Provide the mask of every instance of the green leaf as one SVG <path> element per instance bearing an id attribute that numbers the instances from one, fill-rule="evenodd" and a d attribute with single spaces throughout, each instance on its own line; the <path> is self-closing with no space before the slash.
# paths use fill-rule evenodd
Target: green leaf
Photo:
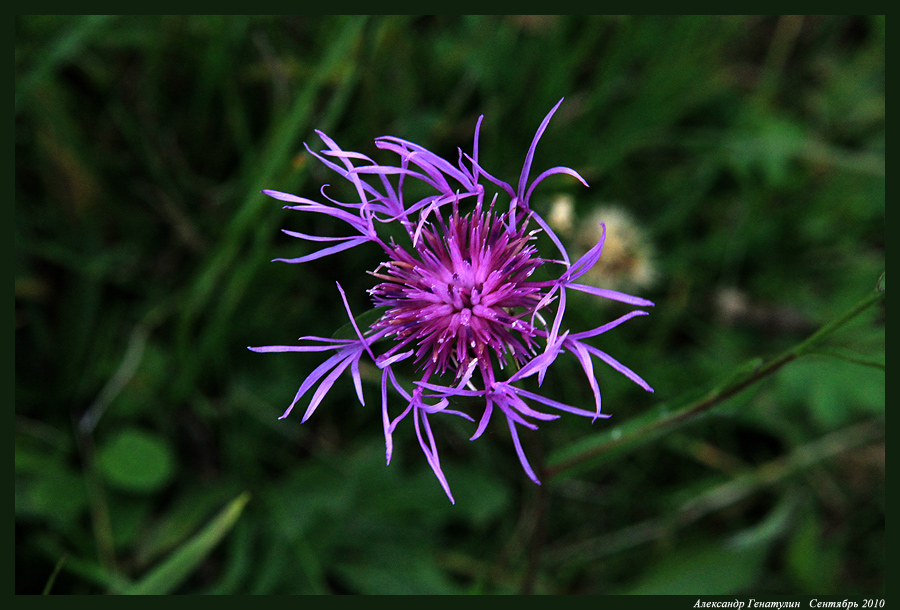
<path id="1" fill-rule="evenodd" d="M 798 409 L 809 414 L 822 430 L 831 430 L 849 424 L 860 416 L 885 415 L 885 372 L 877 368 L 850 366 L 839 360 L 811 358 L 798 361 L 778 374 L 776 387 L 779 391 L 779 397 L 785 407 Z"/>
<path id="2" fill-rule="evenodd" d="M 742 592 L 753 586 L 761 570 L 765 558 L 766 546 L 760 546 L 737 548 L 721 548 L 713 545 L 685 548 L 663 558 L 644 573 L 636 584 L 624 593 L 640 595 L 662 594 L 671 595 L 727 595 Z"/>
<path id="3" fill-rule="evenodd" d="M 158 594 L 168 594 L 185 581 L 223 538 L 230 532 L 250 498 L 249 492 L 245 492 L 232 501 L 201 531 L 176 550 L 162 563 L 143 578 L 124 589 L 113 593 L 137 595 Z"/>
<path id="4" fill-rule="evenodd" d="M 17 517 L 28 516 L 45 518 L 57 528 L 76 527 L 87 506 L 87 495 L 81 475 L 58 461 L 49 461 L 40 476 L 33 473 L 17 476 L 15 483 L 15 510 Z"/>
<path id="5" fill-rule="evenodd" d="M 833 542 L 829 543 L 823 536 L 823 526 L 818 516 L 811 512 L 792 534 L 785 550 L 785 559 L 788 573 L 801 589 L 810 593 L 833 594 L 837 592 L 834 584 L 838 581 L 840 566 L 840 552 Z"/>
<path id="6" fill-rule="evenodd" d="M 152 493 L 160 489 L 169 482 L 174 474 L 174 459 L 172 451 L 167 442 L 162 437 L 134 428 L 128 428 L 118 433 L 98 449 L 97 458 L 98 468 L 110 484 L 125 491 L 140 493 Z"/>
<path id="7" fill-rule="evenodd" d="M 354 593 L 369 595 L 442 595 L 457 594 L 461 592 L 459 586 L 455 584 L 434 560 L 432 555 L 421 548 L 387 542 L 373 541 L 360 560 L 349 563 L 339 563 L 336 570 L 342 580 L 346 582 Z"/>

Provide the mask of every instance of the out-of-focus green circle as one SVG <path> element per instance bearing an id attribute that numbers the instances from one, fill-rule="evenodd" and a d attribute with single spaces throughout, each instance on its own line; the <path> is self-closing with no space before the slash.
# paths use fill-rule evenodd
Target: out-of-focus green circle
<path id="1" fill-rule="evenodd" d="M 161 437 L 138 429 L 131 428 L 123 430 L 111 438 L 99 448 L 97 456 L 98 468 L 110 484 L 123 490 L 139 493 L 151 493 L 163 487 L 171 478 L 174 472 L 174 459 L 170 447 Z"/>

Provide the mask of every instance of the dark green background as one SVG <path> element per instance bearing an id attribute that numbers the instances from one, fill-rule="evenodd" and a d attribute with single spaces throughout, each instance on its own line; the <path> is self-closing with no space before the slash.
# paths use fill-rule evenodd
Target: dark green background
<path id="1" fill-rule="evenodd" d="M 555 176 L 537 189 L 532 205 L 544 214 L 558 195 L 571 195 L 582 218 L 603 203 L 629 211 L 652 245 L 657 282 L 636 292 L 656 302 L 655 309 L 608 334 L 599 345 L 647 379 L 657 392 L 649 394 L 597 363 L 607 421 L 566 416 L 522 437 L 536 468 L 587 437 L 714 386 L 750 358 L 775 356 L 871 293 L 884 267 L 885 33 L 883 17 L 17 17 L 15 21 L 15 290 L 16 592 L 39 593 L 64 557 L 53 593 L 100 593 L 141 578 L 211 519 L 231 499 L 248 490 L 252 497 L 233 529 L 174 591 L 185 593 L 539 593 L 876 594 L 884 592 L 884 439 L 884 374 L 884 313 L 881 304 L 828 342 L 839 358 L 808 356 L 669 434 L 533 486 L 522 472 L 502 424 L 472 444 L 466 422 L 432 417 L 456 505 L 451 507 L 418 448 L 411 425 L 400 426 L 393 464 L 386 468 L 376 383 L 366 383 L 367 405 L 361 408 L 346 377 L 307 423 L 277 419 L 319 356 L 250 353 L 245 346 L 289 343 L 304 334 L 330 335 L 346 321 L 333 282 L 339 278 L 356 313 L 364 310 L 379 252 L 360 248 L 302 266 L 268 262 L 309 252 L 309 245 L 279 233 L 280 228 L 331 236 L 344 229 L 323 219 L 286 211 L 258 191 L 270 188 L 318 198 L 319 184 L 339 182 L 303 150 L 303 141 L 319 149 L 313 129 L 323 129 L 346 149 L 376 155 L 373 137 L 396 134 L 456 160 L 458 146 L 469 152 L 476 118 L 484 113 L 480 161 L 493 174 L 515 184 L 534 131 L 554 102 L 567 97 L 538 147 L 534 171 L 565 164 L 582 173 L 592 188 Z M 576 360 L 566 356 L 551 371 L 541 391 L 572 404 L 592 404 Z M 569 302 L 571 326 L 580 331 L 622 314 L 626 307 L 574 294 Z M 827 445 L 836 457 L 803 462 Z M 725 297 L 745 307 L 726 316 Z"/>

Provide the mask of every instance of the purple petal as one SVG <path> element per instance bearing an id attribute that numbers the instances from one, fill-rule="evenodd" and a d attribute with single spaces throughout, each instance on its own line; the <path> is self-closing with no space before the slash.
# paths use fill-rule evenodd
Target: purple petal
<path id="1" fill-rule="evenodd" d="M 485 115 L 480 115 L 476 123 L 474 136 L 473 151 L 472 160 L 473 158 L 473 182 L 477 184 L 478 182 L 479 171 L 478 160 L 480 129 L 484 116 Z"/>
<path id="2" fill-rule="evenodd" d="M 289 415 L 295 405 L 299 400 L 318 380 L 339 363 L 342 359 L 346 358 L 346 354 L 342 351 L 330 357 L 316 368 L 303 382 L 297 392 L 293 400 L 285 412 L 278 419 L 283 419 Z"/>
<path id="3" fill-rule="evenodd" d="M 350 309 L 345 292 L 339 282 L 336 282 L 337 287 L 341 296 L 347 314 L 361 344 L 365 349 L 373 360 L 376 359 L 367 340 L 363 336 Z"/>
<path id="4" fill-rule="evenodd" d="M 438 412 L 442 414 L 455 415 L 463 418 L 469 421 L 474 423 L 474 419 L 469 415 L 463 412 L 456 410 L 442 408 L 440 409 L 431 410 L 429 409 L 422 409 L 427 412 L 432 413 L 436 413 Z"/>
<path id="5" fill-rule="evenodd" d="M 559 418 L 561 416 L 557 414 L 550 414 L 537 411 L 524 402 L 518 394 L 520 393 L 520 388 L 512 388 L 512 393 L 510 391 L 508 404 L 518 411 L 524 416 L 529 417 L 543 421 L 551 421 Z"/>
<path id="6" fill-rule="evenodd" d="M 313 260 L 355 247 L 364 243 L 369 239 L 356 237 L 337 245 L 328 247 L 310 254 L 297 258 L 291 259 L 279 258 L 273 259 L 273 262 L 300 263 L 307 262 Z"/>
<path id="7" fill-rule="evenodd" d="M 601 413 L 601 396 L 596 378 L 593 371 L 593 366 L 591 356 L 580 342 L 575 341 L 569 343 L 574 353 L 580 362 L 588 380 L 595 399 L 596 409 L 596 417 L 599 417 Z"/>
<path id="8" fill-rule="evenodd" d="M 329 338 L 313 336 L 303 336 L 297 340 L 302 340 L 315 341 L 335 344 L 334 346 L 335 348 L 343 346 L 349 344 L 357 343 L 357 339 L 343 339 Z"/>
<path id="9" fill-rule="evenodd" d="M 348 173 L 343 175 L 352 182 L 356 188 L 361 201 L 365 202 L 367 200 L 365 190 L 367 187 L 371 190 L 371 187 L 360 180 L 359 177 L 352 173 L 354 166 L 345 153 L 338 147 L 336 143 L 323 132 L 316 130 L 316 132 L 319 136 L 326 144 L 335 156 L 341 158 Z"/>
<path id="10" fill-rule="evenodd" d="M 318 203 L 312 200 L 291 194 L 273 190 L 267 189 L 260 191 L 266 195 L 273 198 L 284 201 L 315 205 L 319 205 Z"/>
<path id="11" fill-rule="evenodd" d="M 608 299 L 626 303 L 637 306 L 642 306 L 649 307 L 654 306 L 654 303 L 648 300 L 616 291 L 596 287 L 577 283 L 567 283 L 565 287 L 585 292 Z"/>
<path id="12" fill-rule="evenodd" d="M 548 125 L 551 118 L 561 104 L 564 98 L 557 103 L 545 117 L 539 127 L 529 148 L 523 167 L 518 186 L 517 193 L 518 197 L 523 200 L 523 204 L 527 204 L 527 199 L 524 199 L 526 190 L 527 181 L 529 176 L 532 163 L 537 144 Z"/>
<path id="13" fill-rule="evenodd" d="M 567 300 L 566 299 L 566 291 L 561 287 L 559 291 L 560 294 L 556 312 L 550 333 L 547 338 L 547 351 L 549 352 L 552 345 L 556 344 L 556 341 L 563 316 L 566 309 Z M 542 383 L 543 374 L 538 380 Z"/>
<path id="14" fill-rule="evenodd" d="M 587 350 L 601 359 L 613 368 L 624 375 L 649 392 L 654 392 L 653 388 L 639 376 L 630 369 L 605 352 L 586 344 L 582 344 Z"/>
<path id="15" fill-rule="evenodd" d="M 339 376 L 349 365 L 354 356 L 350 356 L 341 361 L 325 378 L 316 390 L 306 411 L 300 422 L 305 422 L 313 413 L 331 388 Z M 358 358 L 358 354 L 354 357 Z"/>
<path id="16" fill-rule="evenodd" d="M 512 392 L 518 388 L 502 384 L 496 384 L 500 387 L 490 395 L 494 403 L 500 408 L 507 419 L 533 430 L 537 430 L 539 426 L 528 421 L 519 413 L 517 409 L 509 404 L 515 401 L 522 401 Z"/>
<path id="17" fill-rule="evenodd" d="M 340 346 L 329 345 L 327 346 L 271 346 L 247 347 L 252 351 L 259 353 L 286 352 L 315 352 L 326 351 L 335 349 L 339 349 Z"/>
<path id="18" fill-rule="evenodd" d="M 548 224 L 536 213 L 532 211 L 530 215 L 550 238 L 556 246 L 561 254 L 566 265 L 570 266 L 570 259 L 566 250 L 561 241 Z"/>
<path id="19" fill-rule="evenodd" d="M 361 239 L 357 236 L 330 237 L 310 235 L 293 231 L 282 229 L 282 232 L 290 236 L 306 240 L 323 242 L 328 241 L 344 241 L 356 239 Z"/>
<path id="20" fill-rule="evenodd" d="M 390 424 L 390 419 L 387 406 L 387 378 L 389 369 L 385 369 L 382 374 L 381 390 L 382 410 L 382 416 L 386 453 L 386 462 L 388 466 L 391 460 L 393 448 L 392 437 L 392 430 Z"/>
<path id="21" fill-rule="evenodd" d="M 465 155 L 473 164 L 474 170 L 479 174 L 484 176 L 490 182 L 504 190 L 511 198 L 515 198 L 516 195 L 511 185 L 493 176 L 477 163 L 477 161 L 467 155 Z"/>
<path id="22" fill-rule="evenodd" d="M 577 333 L 573 333 L 569 335 L 569 340 L 579 340 L 595 336 L 602 334 L 632 318 L 638 316 L 649 315 L 649 312 L 641 310 L 634 310 L 608 323 L 591 330 Z"/>
<path id="23" fill-rule="evenodd" d="M 493 402 L 489 396 L 487 399 L 485 410 L 475 432 L 469 440 L 475 440 L 481 436 L 486 429 L 493 411 Z"/>
<path id="24" fill-rule="evenodd" d="M 577 415 L 589 417 L 596 417 L 594 412 L 571 406 L 522 389 L 516 388 L 516 393 L 530 399 L 563 411 L 569 412 Z"/>
<path id="25" fill-rule="evenodd" d="M 429 443 L 428 447 L 420 431 L 419 416 L 420 411 L 417 409 L 414 413 L 416 431 L 419 442 L 428 462 L 452 504 L 456 504 L 450 490 L 449 485 L 441 468 L 435 442 L 425 413 L 421 412 L 422 425 L 425 428 Z"/>
<path id="26" fill-rule="evenodd" d="M 388 358 L 382 360 L 383 356 L 380 356 L 376 361 L 376 365 L 380 368 L 384 368 L 388 367 L 397 362 L 406 359 L 414 353 L 414 350 L 410 350 L 402 353 L 395 354 Z"/>
<path id="27" fill-rule="evenodd" d="M 405 140 L 391 136 L 385 136 L 376 140 L 376 146 L 387 148 L 387 146 L 381 146 L 382 143 L 395 142 L 407 147 L 417 153 L 415 160 L 412 154 L 408 155 L 414 164 L 419 160 L 437 170 L 452 177 L 462 185 L 470 189 L 474 186 L 468 176 L 449 162 L 421 146 Z"/>
<path id="28" fill-rule="evenodd" d="M 530 465 L 525 455 L 519 439 L 515 424 L 512 420 L 508 419 L 508 424 L 516 452 L 520 460 L 520 462 L 525 472 L 534 483 L 539 485 L 541 484 L 539 480 Z"/>
<path id="29" fill-rule="evenodd" d="M 415 381 L 414 384 L 425 389 L 432 390 L 441 393 L 438 395 L 447 397 L 452 396 L 460 396 L 473 397 L 485 395 L 485 390 L 468 390 L 420 381 Z"/>
<path id="30" fill-rule="evenodd" d="M 601 256 L 606 236 L 606 226 L 601 221 L 600 225 L 602 230 L 600 238 L 596 244 L 573 264 L 563 277 L 565 278 L 567 284 L 590 270 L 597 262 Z"/>
<path id="31" fill-rule="evenodd" d="M 562 173 L 572 176 L 579 180 L 586 188 L 590 186 L 578 172 L 570 168 L 559 166 L 544 171 L 534 180 L 525 195 L 524 200 L 527 204 L 536 186 L 546 178 L 551 175 Z"/>
<path id="32" fill-rule="evenodd" d="M 362 234 L 371 239 L 376 239 L 377 237 L 370 229 L 370 221 L 361 217 L 350 213 L 344 210 L 321 204 L 312 205 L 308 204 L 297 206 L 285 206 L 285 209 L 318 213 L 328 215 L 343 221 L 349 224 Z"/>
<path id="33" fill-rule="evenodd" d="M 523 379 L 547 369 L 558 356 L 560 347 L 567 335 L 563 335 L 563 337 L 552 343 L 548 342 L 547 349 L 538 356 L 536 356 L 521 369 L 511 376 L 507 383 L 510 383 Z"/>
<path id="34" fill-rule="evenodd" d="M 364 396 L 363 395 L 361 377 L 359 369 L 359 358 L 352 359 L 351 368 L 351 374 L 356 392 L 361 405 L 365 406 Z"/>

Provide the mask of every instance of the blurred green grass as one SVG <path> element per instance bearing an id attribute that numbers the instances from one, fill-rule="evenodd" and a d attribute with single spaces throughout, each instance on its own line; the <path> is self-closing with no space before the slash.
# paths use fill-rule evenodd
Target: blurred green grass
<path id="1" fill-rule="evenodd" d="M 572 166 L 592 184 L 589 191 L 562 177 L 546 181 L 533 201 L 545 213 L 560 196 L 570 196 L 581 220 L 600 207 L 626 209 L 653 248 L 645 253 L 657 281 L 638 291 L 658 304 L 652 312 L 603 337 L 602 347 L 646 378 L 657 392 L 649 396 L 609 370 L 598 371 L 609 420 L 594 423 L 565 417 L 524 438 L 535 463 L 613 425 L 628 424 L 658 404 L 713 387 L 750 358 L 771 357 L 802 340 L 871 291 L 884 267 L 884 17 L 148 17 L 16 16 L 15 123 L 16 592 L 39 593 L 64 556 L 52 593 L 121 591 L 179 549 L 231 500 L 248 490 L 252 496 L 230 534 L 192 572 L 176 592 L 253 593 L 614 593 L 631 592 L 879 594 L 884 592 L 884 313 L 881 305 L 832 339 L 831 350 L 883 364 L 881 369 L 823 356 L 800 360 L 688 426 L 594 467 L 534 487 L 522 473 L 506 433 L 493 429 L 477 444 L 457 422 L 437 420 L 443 461 L 458 503 L 448 504 L 409 431 L 399 432 L 392 466 L 385 467 L 378 405 L 358 406 L 351 386 L 337 387 L 311 420 L 276 420 L 317 359 L 295 354 L 255 356 L 246 345 L 282 344 L 304 334 L 330 335 L 344 323 L 333 282 L 340 278 L 355 312 L 364 311 L 373 252 L 357 250 L 301 266 L 268 262 L 304 247 L 278 229 L 332 234 L 324 221 L 286 212 L 258 191 L 267 187 L 316 198 L 319 184 L 337 182 L 302 149 L 320 128 L 348 149 L 374 155 L 373 137 L 397 134 L 455 159 L 457 146 L 469 150 L 476 118 L 484 113 L 480 159 L 493 174 L 514 182 L 539 120 L 560 97 L 567 97 L 539 146 L 534 167 Z M 573 404 L 592 400 L 574 358 L 547 375 L 545 391 Z M 624 310 L 572 295 L 573 325 L 620 315 Z"/>

